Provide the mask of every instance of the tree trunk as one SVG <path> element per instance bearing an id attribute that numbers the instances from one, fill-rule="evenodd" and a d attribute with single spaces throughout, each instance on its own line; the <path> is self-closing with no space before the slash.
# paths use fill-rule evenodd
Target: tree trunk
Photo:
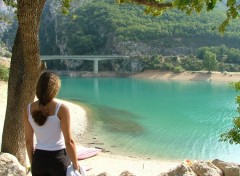
<path id="1" fill-rule="evenodd" d="M 17 32 L 13 47 L 8 85 L 8 93 L 6 114 L 4 124 L 2 139 L 2 144 L 1 151 L 6 152 L 12 154 L 17 157 L 21 164 L 25 166 L 26 162 L 26 158 L 25 139 L 24 134 L 23 115 L 28 103 L 32 102 L 34 100 L 36 83 L 40 73 L 43 69 L 39 56 L 39 49 L 38 36 L 41 12 L 42 12 L 44 5 L 46 0 L 17 0 L 18 6 L 17 14 L 19 23 Z"/>

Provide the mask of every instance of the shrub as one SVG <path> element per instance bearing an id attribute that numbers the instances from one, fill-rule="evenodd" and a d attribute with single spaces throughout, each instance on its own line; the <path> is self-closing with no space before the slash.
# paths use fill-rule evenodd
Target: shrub
<path id="1" fill-rule="evenodd" d="M 194 58 L 186 57 L 188 58 L 185 58 L 181 60 L 181 64 L 180 64 L 185 70 L 198 71 L 203 69 L 203 67 L 202 60 L 201 60 Z"/>
<path id="2" fill-rule="evenodd" d="M 9 77 L 9 69 L 3 65 L 0 64 L 0 80 L 7 81 Z"/>
<path id="3" fill-rule="evenodd" d="M 173 71 L 175 72 L 173 73 L 180 73 L 184 71 L 184 69 L 180 66 L 176 66 Z"/>
<path id="4" fill-rule="evenodd" d="M 165 62 L 160 66 L 160 70 L 167 71 L 172 71 L 174 68 L 173 64 L 168 62 Z"/>
<path id="5" fill-rule="evenodd" d="M 6 54 L 5 52 L 3 56 L 8 58 L 12 58 L 11 57 L 12 54 L 10 52 L 6 52 Z"/>

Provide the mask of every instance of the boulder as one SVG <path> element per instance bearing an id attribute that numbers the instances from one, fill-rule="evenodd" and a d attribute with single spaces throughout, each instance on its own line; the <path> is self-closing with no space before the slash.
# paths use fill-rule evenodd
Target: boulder
<path id="1" fill-rule="evenodd" d="M 18 161 L 16 157 L 10 154 L 6 153 L 0 153 L 0 175 L 7 176 L 26 176 L 26 171 L 25 167 L 22 166 Z"/>
<path id="2" fill-rule="evenodd" d="M 182 164 L 178 166 L 174 169 L 170 170 L 170 171 L 159 174 L 159 176 L 197 176 L 191 169 L 188 165 L 184 164 Z"/>
<path id="3" fill-rule="evenodd" d="M 128 171 L 124 171 L 118 176 L 136 176 Z"/>
<path id="4" fill-rule="evenodd" d="M 240 166 L 238 164 L 229 162 L 226 162 L 216 159 L 212 161 L 213 164 L 223 171 L 224 176 L 239 176 L 240 174 Z"/>
<path id="5" fill-rule="evenodd" d="M 223 172 L 220 169 L 210 162 L 196 161 L 194 162 L 193 162 L 192 166 L 190 166 L 194 173 L 198 176 L 223 176 Z"/>
<path id="6" fill-rule="evenodd" d="M 104 172 L 97 175 L 98 176 L 108 176 L 110 175 L 105 172 Z"/>

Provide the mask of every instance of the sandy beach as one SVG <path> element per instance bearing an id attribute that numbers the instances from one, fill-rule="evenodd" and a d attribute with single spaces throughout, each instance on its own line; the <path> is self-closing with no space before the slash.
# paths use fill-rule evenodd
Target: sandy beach
<path id="1" fill-rule="evenodd" d="M 87 172 L 89 176 L 90 175 L 97 175 L 101 173 L 105 172 L 112 176 L 116 176 L 120 175 L 123 171 L 127 170 L 137 176 L 145 176 L 147 175 L 156 176 L 160 173 L 168 171 L 170 169 L 174 168 L 178 165 L 184 161 L 175 161 L 157 160 L 149 158 L 145 158 L 125 156 L 115 155 L 108 153 L 101 152 L 96 156 L 83 160 L 79 161 L 82 166 L 87 169 L 91 169 Z M 178 80 L 201 81 L 225 81 L 223 82 L 240 81 L 240 73 L 229 73 L 223 74 L 218 72 L 214 72 L 210 74 L 206 72 L 186 72 L 178 74 L 173 73 L 169 72 L 161 72 L 153 70 L 149 70 L 142 73 L 135 74 L 132 78 L 143 79 L 148 79 L 171 80 Z M 75 137 L 80 136 L 85 133 L 88 125 L 86 111 L 80 106 L 73 103 L 64 101 L 62 100 L 58 100 L 68 105 L 70 109 L 72 120 L 73 132 Z M 5 115 L 6 106 L 7 102 L 7 83 L 0 81 L 0 132 L 2 135 L 2 127 Z M 77 144 L 80 145 L 82 144 L 77 140 Z"/>
<path id="2" fill-rule="evenodd" d="M 206 71 L 187 71 L 180 73 L 175 73 L 167 71 L 165 72 L 161 72 L 157 70 L 146 70 L 146 71 L 139 73 L 137 73 L 130 77 L 142 79 L 149 79 L 168 80 L 176 80 L 195 81 L 208 81 L 223 82 L 227 82 L 240 81 L 240 73 L 238 72 L 223 72 L 225 73 L 217 72 L 213 72 L 209 73 Z"/>
<path id="3" fill-rule="evenodd" d="M 177 166 L 181 162 L 169 161 L 159 160 L 155 160 L 140 158 L 135 158 L 127 156 L 114 155 L 107 153 L 101 152 L 94 157 L 79 161 L 79 163 L 86 169 L 90 170 L 86 172 L 90 176 L 94 176 L 99 174 L 105 172 L 112 176 L 119 176 L 123 171 L 127 170 L 139 176 L 143 176 L 150 175 L 152 176 L 157 175 L 162 172 L 168 171 L 168 170 Z M 70 109 L 72 120 L 72 126 L 74 137 L 78 146 L 82 144 L 76 139 L 87 131 L 85 131 L 87 125 L 87 117 L 86 112 L 83 108 L 78 105 L 65 101 L 57 99 L 59 101 L 67 105 Z M 1 134 L 2 134 L 4 118 L 5 118 L 5 112 L 7 101 L 7 83 L 0 80 L 0 125 L 1 123 L 0 130 Z"/>

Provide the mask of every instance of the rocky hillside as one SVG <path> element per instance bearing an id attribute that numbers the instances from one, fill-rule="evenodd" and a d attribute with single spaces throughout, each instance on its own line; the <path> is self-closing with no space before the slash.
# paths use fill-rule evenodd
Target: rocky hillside
<path id="1" fill-rule="evenodd" d="M 94 54 L 113 54 L 136 55 L 177 55 L 182 54 L 186 55 L 193 54 L 197 48 L 204 46 L 218 46 L 223 44 L 230 48 L 239 48 L 240 34 L 239 29 L 240 21 L 235 21 L 229 26 L 224 35 L 221 35 L 216 28 L 224 21 L 225 17 L 221 6 L 217 9 L 210 13 L 204 12 L 200 14 L 194 14 L 189 16 L 177 10 L 166 12 L 161 16 L 155 17 L 144 14 L 144 7 L 131 4 L 118 5 L 115 0 L 74 1 L 69 15 L 65 16 L 61 14 L 61 4 L 57 0 L 52 1 L 48 0 L 45 6 L 41 22 L 40 37 L 41 55 L 54 54 L 68 55 L 75 54 L 83 55 Z M 14 30 L 9 30 L 3 37 L 4 41 L 7 41 L 8 46 L 12 46 Z M 16 24 L 12 27 L 16 29 Z"/>

